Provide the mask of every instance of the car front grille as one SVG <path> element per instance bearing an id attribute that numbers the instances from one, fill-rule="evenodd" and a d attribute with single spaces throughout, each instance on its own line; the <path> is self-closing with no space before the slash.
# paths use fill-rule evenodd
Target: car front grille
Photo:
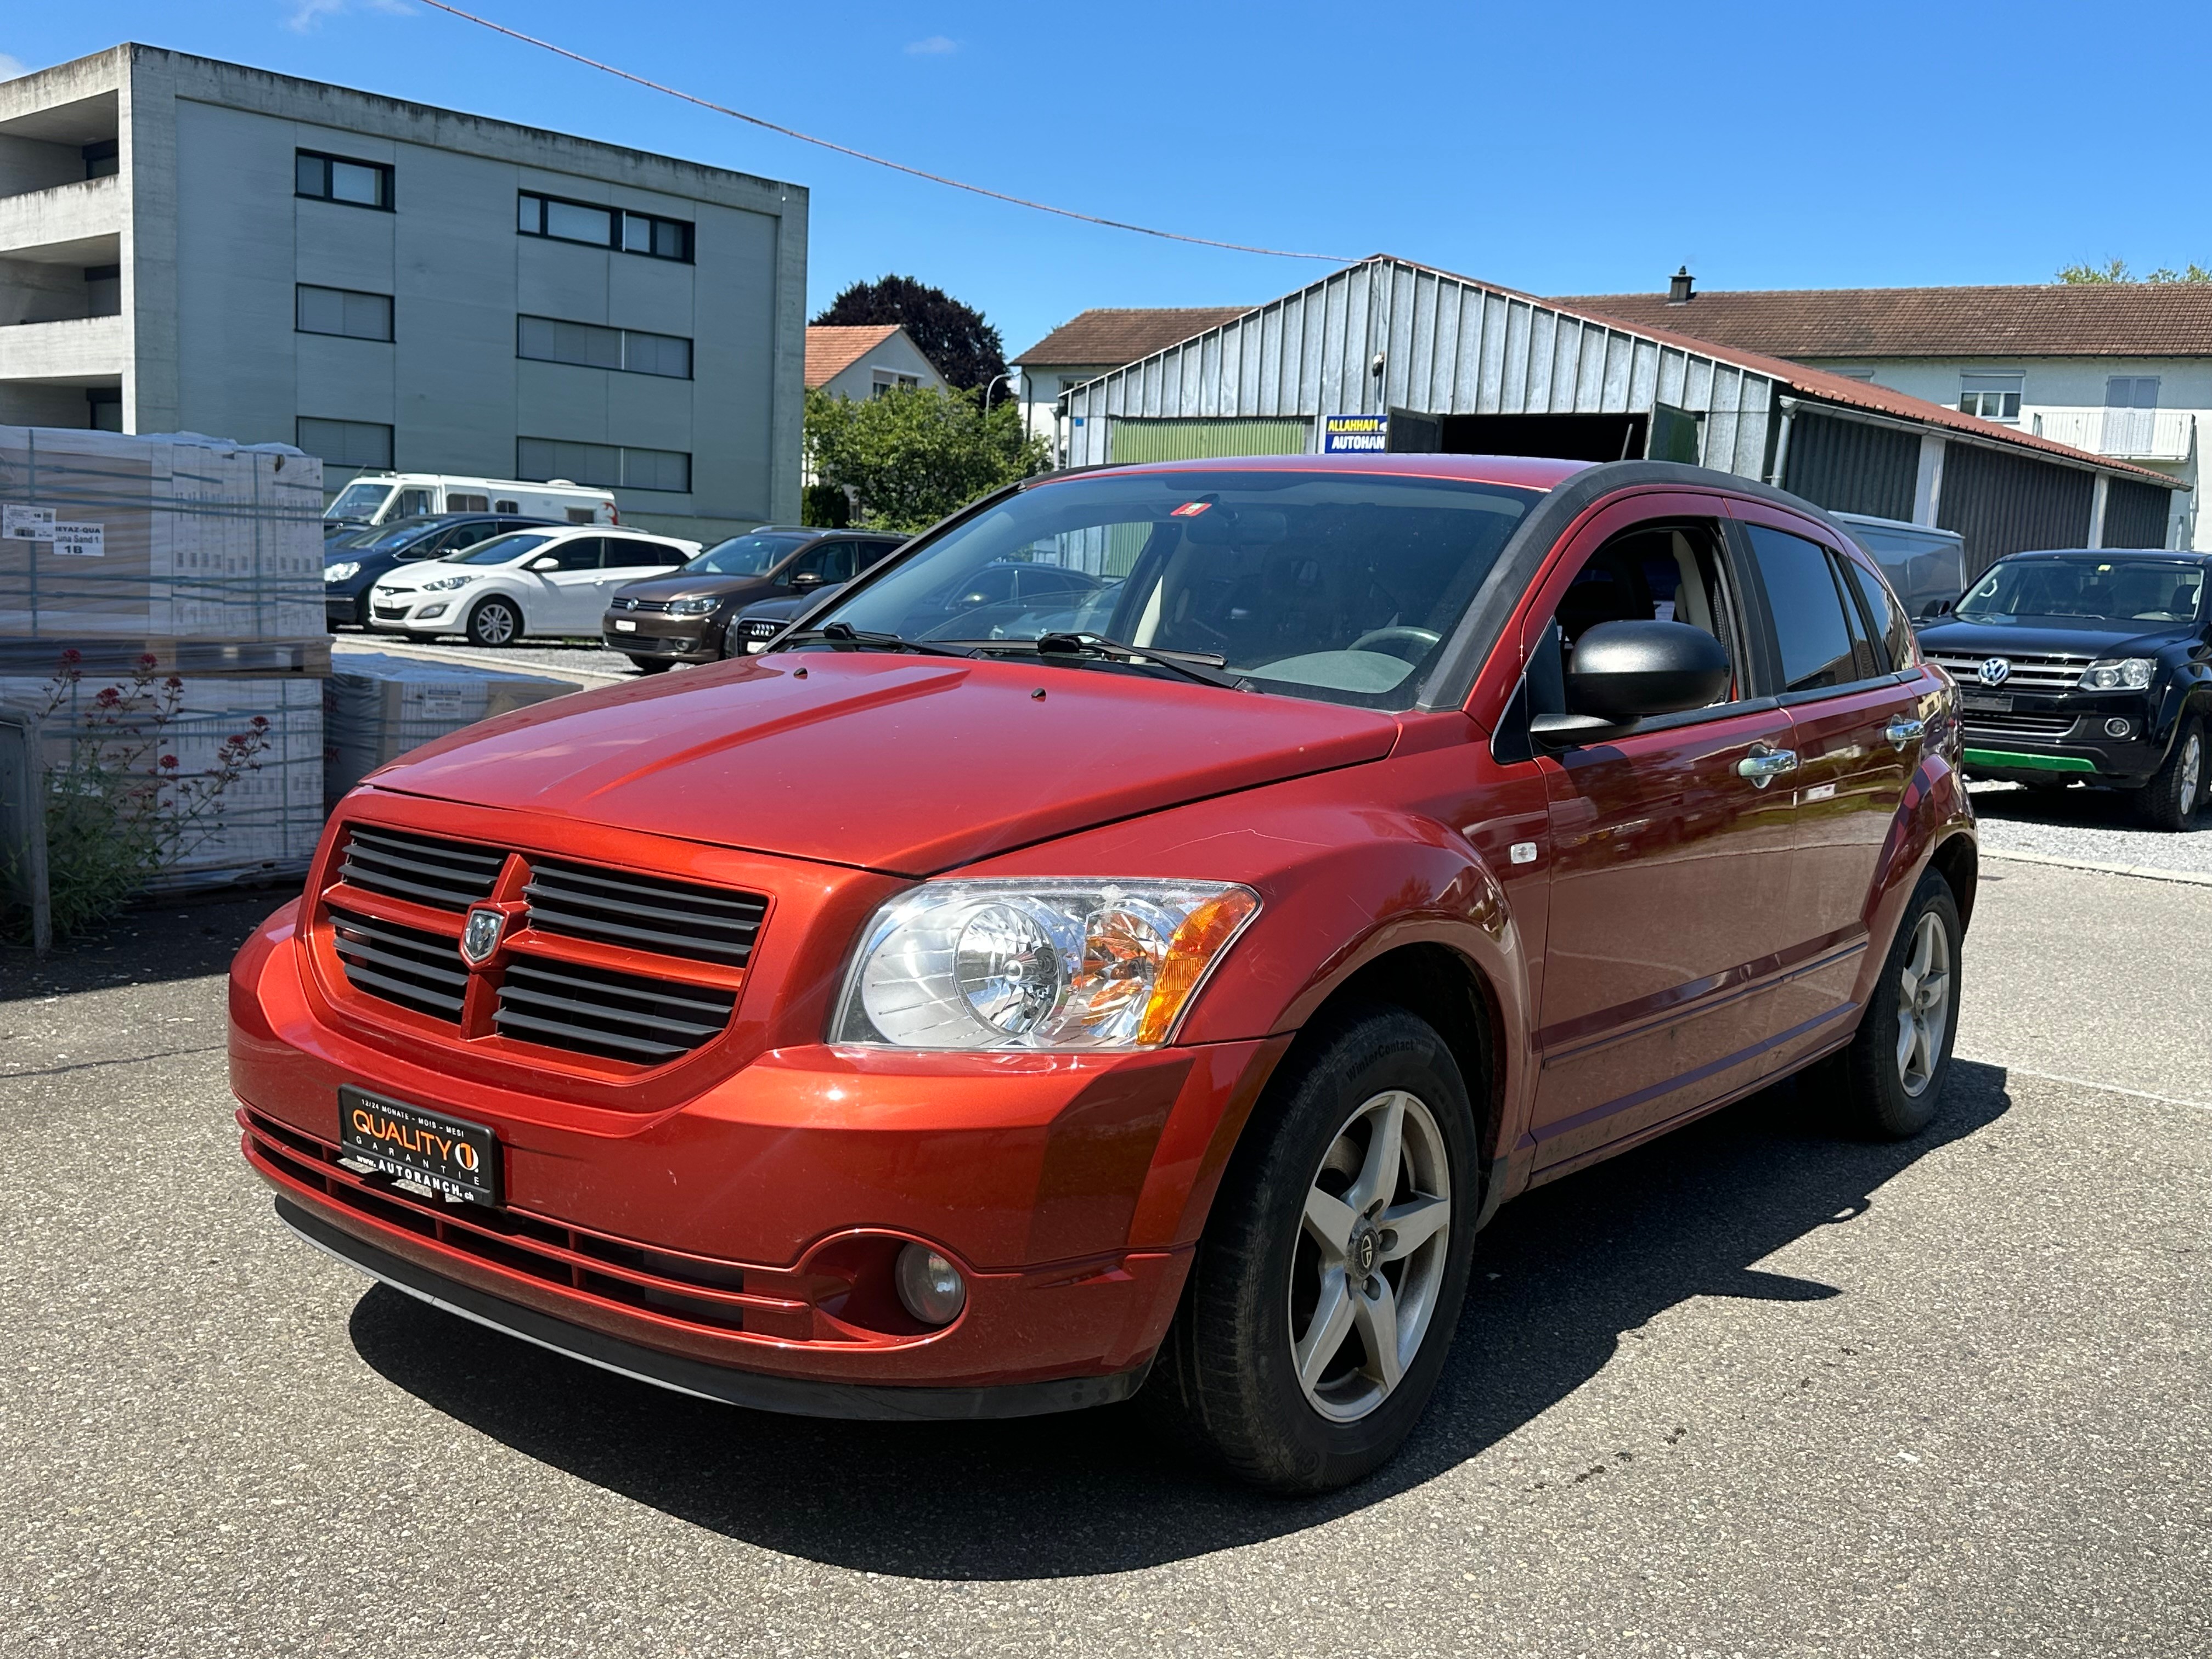
<path id="1" fill-rule="evenodd" d="M 331 913 L 337 955 L 350 985 L 365 994 L 440 1018 L 458 1022 L 461 1018 L 469 976 L 454 939 L 334 908 Z"/>
<path id="2" fill-rule="evenodd" d="M 403 619 L 408 616 L 410 606 L 404 605 L 395 605 L 380 603 L 373 606 L 374 616 L 387 619 Z"/>
<path id="3" fill-rule="evenodd" d="M 1970 708 L 1964 712 L 1963 723 L 1969 735 L 1978 732 L 2057 738 L 2066 735 L 2075 723 L 2074 715 L 1976 710 Z"/>
<path id="4" fill-rule="evenodd" d="M 460 911 L 490 898 L 507 856 L 499 851 L 364 825 L 350 827 L 339 876 L 348 885 L 444 910 Z"/>
<path id="5" fill-rule="evenodd" d="M 634 1063 L 658 1066 L 696 1048 L 726 1028 L 735 1003 L 733 992 L 632 975 L 543 957 L 519 957 L 508 963 L 498 990 L 494 1026 L 501 1035 L 522 1041 Z"/>
<path id="6" fill-rule="evenodd" d="M 2048 694 L 2074 691 L 2093 659 L 2089 655 L 1938 653 L 1932 653 L 1932 660 L 1949 672 L 1962 687 L 1972 689 L 1988 685 L 1979 673 L 1984 663 L 2000 657 L 2009 665 L 2008 673 L 1991 689 Z"/>
<path id="7" fill-rule="evenodd" d="M 594 939 L 636 950 L 702 958 L 740 967 L 746 963 L 767 903 L 761 896 L 636 875 L 563 864 L 536 863 L 524 893 L 530 907 L 530 926 L 538 932 Z"/>
<path id="8" fill-rule="evenodd" d="M 667 613 L 672 608 L 672 601 L 647 599 L 618 595 L 611 601 L 610 608 L 614 610 L 661 613 Z"/>

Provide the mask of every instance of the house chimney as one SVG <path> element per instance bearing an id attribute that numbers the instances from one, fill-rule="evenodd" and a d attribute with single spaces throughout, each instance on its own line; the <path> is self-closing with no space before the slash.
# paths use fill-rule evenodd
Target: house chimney
<path id="1" fill-rule="evenodd" d="M 1689 303 L 1694 296 L 1693 278 L 1684 264 L 1670 280 L 1667 302 L 1671 305 L 1680 305 Z"/>

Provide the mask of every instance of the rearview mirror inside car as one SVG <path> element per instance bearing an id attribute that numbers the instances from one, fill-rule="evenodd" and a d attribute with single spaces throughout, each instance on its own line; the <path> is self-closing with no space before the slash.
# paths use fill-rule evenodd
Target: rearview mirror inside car
<path id="1" fill-rule="evenodd" d="M 1530 720 L 1531 734 L 1553 747 L 1606 740 L 1629 732 L 1644 719 L 1701 708 L 1717 701 L 1729 689 L 1733 672 L 1725 652 L 1713 635 L 1689 624 L 1668 621 L 1627 620 L 1598 623 L 1587 629 L 1575 644 L 1565 678 L 1566 713 L 1539 714 Z"/>

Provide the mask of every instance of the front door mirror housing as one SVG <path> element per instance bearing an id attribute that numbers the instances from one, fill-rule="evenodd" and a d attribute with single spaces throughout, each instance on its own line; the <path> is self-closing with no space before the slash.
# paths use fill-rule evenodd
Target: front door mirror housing
<path id="1" fill-rule="evenodd" d="M 793 574 L 789 579 L 789 586 L 795 589 L 807 589 L 821 586 L 823 580 L 822 574 L 817 571 L 808 570 Z"/>
<path id="2" fill-rule="evenodd" d="M 1726 695 L 1734 674 L 1726 653 L 1717 639 L 1705 630 L 1677 621 L 1632 620 L 1598 623 L 1587 629 L 1575 644 L 1565 680 L 1566 713 L 1538 714 L 1528 722 L 1531 735 L 1548 746 L 1560 747 L 1607 740 L 1630 732 L 1642 720 L 1706 707 Z"/>
<path id="3" fill-rule="evenodd" d="M 527 568 L 530 571 L 542 573 L 557 570 L 562 568 L 562 562 L 557 555 L 543 555 L 531 561 Z"/>

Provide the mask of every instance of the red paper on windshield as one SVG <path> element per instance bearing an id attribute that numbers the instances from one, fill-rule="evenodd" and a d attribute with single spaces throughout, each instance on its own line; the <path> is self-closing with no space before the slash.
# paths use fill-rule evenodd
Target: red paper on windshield
<path id="1" fill-rule="evenodd" d="M 1212 503 L 1201 501 L 1187 502 L 1172 510 L 1171 516 L 1186 517 L 1195 517 L 1208 510 Z"/>

